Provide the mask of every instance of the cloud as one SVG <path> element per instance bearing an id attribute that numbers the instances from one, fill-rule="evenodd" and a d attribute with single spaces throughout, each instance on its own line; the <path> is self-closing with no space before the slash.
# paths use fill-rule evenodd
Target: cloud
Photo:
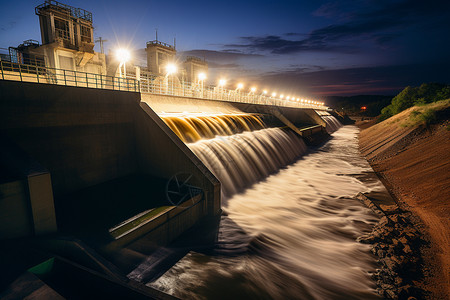
<path id="1" fill-rule="evenodd" d="M 233 69 L 238 68 L 241 66 L 238 64 L 233 63 L 223 64 L 210 61 L 208 62 L 208 66 L 209 68 L 224 69 Z"/>
<path id="2" fill-rule="evenodd" d="M 17 24 L 17 22 L 15 21 L 10 21 L 5 24 L 0 26 L 0 31 L 7 31 L 13 29 Z"/>
<path id="3" fill-rule="evenodd" d="M 239 51 L 230 49 L 222 50 L 223 51 L 209 50 L 198 49 L 196 50 L 191 50 L 178 53 L 183 56 L 196 56 L 204 59 L 208 61 L 235 61 L 239 59 L 246 58 L 250 58 L 261 57 L 261 54 L 255 54 L 243 53 Z"/>
<path id="4" fill-rule="evenodd" d="M 301 33 L 290 32 L 283 35 L 246 36 L 239 38 L 239 43 L 223 45 L 229 48 L 250 53 L 268 52 L 274 54 L 288 54 L 306 51 L 339 51 L 347 52 L 358 47 L 358 44 L 365 40 L 383 45 L 396 39 L 404 32 L 410 30 L 414 27 L 419 28 L 430 22 L 435 24 L 437 28 L 447 26 L 450 15 L 450 1 L 441 1 L 432 5 L 424 1 L 408 0 L 407 1 L 395 2 L 365 1 L 365 6 L 354 5 L 354 1 L 336 1 L 322 5 L 313 15 L 324 17 L 337 18 L 336 23 L 313 30 L 306 35 Z M 297 35 L 301 37 L 296 39 Z"/>
<path id="5" fill-rule="evenodd" d="M 408 85 L 412 85 L 417 86 L 424 82 L 435 82 L 450 83 L 450 74 L 448 70 L 450 67 L 450 62 L 438 64 L 412 64 L 393 66 L 387 66 L 356 68 L 347 68 L 332 70 L 322 70 L 311 72 L 305 72 L 303 68 L 291 69 L 286 71 L 270 72 L 264 74 L 258 78 L 259 85 L 270 87 L 286 94 L 291 93 L 299 96 L 308 95 L 322 96 L 333 95 L 383 94 L 386 95 L 394 95 Z"/>

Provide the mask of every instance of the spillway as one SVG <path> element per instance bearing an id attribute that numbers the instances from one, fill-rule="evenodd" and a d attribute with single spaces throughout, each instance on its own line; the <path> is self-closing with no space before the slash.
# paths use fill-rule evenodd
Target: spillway
<path id="1" fill-rule="evenodd" d="M 341 127 L 342 127 L 342 125 L 336 118 L 326 111 L 317 110 L 316 112 L 326 124 L 327 124 L 326 129 L 328 133 L 332 133 Z"/>
<path id="2" fill-rule="evenodd" d="M 203 114 L 199 115 L 187 114 L 163 114 L 160 115 L 166 124 L 176 133 L 178 137 L 186 143 L 190 143 L 205 139 L 213 138 L 216 136 L 232 135 L 246 131 L 251 131 L 266 128 L 259 116 L 250 114 L 221 114 L 207 115 Z"/>
<path id="3" fill-rule="evenodd" d="M 262 179 L 275 172 L 281 167 L 293 162 L 302 154 L 306 151 L 306 146 L 302 139 L 296 136 L 295 133 L 277 128 L 270 128 L 223 137 L 221 136 L 210 140 L 203 140 L 189 145 L 190 149 L 196 154 L 222 183 L 222 191 L 224 196 L 230 196 L 242 190 L 246 187 Z"/>
<path id="4" fill-rule="evenodd" d="M 202 138 L 187 144 L 190 148 L 220 180 L 222 184 L 224 214 L 221 219 L 217 240 L 213 248 L 206 251 L 201 247 L 194 249 L 161 277 L 148 285 L 184 299 L 377 299 L 369 273 L 375 269 L 375 263 L 368 246 L 355 242 L 357 237 L 370 230 L 377 220 L 369 210 L 352 197 L 359 192 L 383 190 L 382 183 L 370 176 L 371 168 L 358 152 L 356 135 L 359 129 L 352 126 L 343 127 L 332 115 L 322 114 L 332 138 L 318 148 L 308 150 L 301 137 L 288 129 L 266 128 L 236 133 L 232 131 L 225 135 L 208 136 L 198 133 Z"/>

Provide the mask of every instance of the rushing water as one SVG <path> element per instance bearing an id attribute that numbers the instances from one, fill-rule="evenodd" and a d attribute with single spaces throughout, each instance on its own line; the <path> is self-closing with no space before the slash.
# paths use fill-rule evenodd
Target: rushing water
<path id="1" fill-rule="evenodd" d="M 326 128 L 327 132 L 330 134 L 339 129 L 342 125 L 336 118 L 329 113 L 325 111 L 323 111 L 317 110 L 316 112 L 326 124 L 327 125 Z"/>
<path id="2" fill-rule="evenodd" d="M 222 194 L 227 197 L 232 195 L 275 172 L 281 167 L 293 162 L 302 154 L 306 151 L 307 147 L 301 138 L 291 131 L 287 131 L 277 128 L 271 128 L 248 132 L 229 136 L 220 136 L 210 140 L 204 140 L 188 145 L 191 149 L 215 175 L 221 181 L 222 189 Z"/>
<path id="3" fill-rule="evenodd" d="M 367 245 L 358 243 L 354 240 L 372 227 L 377 219 L 368 210 L 352 197 L 358 193 L 382 189 L 381 183 L 369 176 L 371 168 L 359 154 L 357 146 L 357 127 L 347 126 L 338 130 L 326 144 L 299 157 L 295 153 L 296 161 L 223 202 L 224 215 L 221 220 L 217 242 L 213 252 L 207 255 L 192 251 L 161 277 L 150 285 L 184 299 L 367 299 L 376 298 L 368 273 L 374 270 L 374 260 Z M 287 136 L 291 140 L 297 137 Z"/>
<path id="4" fill-rule="evenodd" d="M 226 136 L 248 131 L 252 131 L 265 128 L 265 126 L 258 115 L 246 114 L 229 114 L 201 115 L 190 115 L 168 114 L 161 117 L 167 125 L 175 132 L 180 139 L 187 143 L 190 143 L 198 141 L 202 139 L 211 139 L 217 136 Z"/>

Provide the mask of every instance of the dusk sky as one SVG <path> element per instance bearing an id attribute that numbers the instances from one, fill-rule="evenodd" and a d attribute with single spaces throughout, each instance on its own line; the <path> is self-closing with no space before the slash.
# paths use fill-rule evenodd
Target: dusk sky
<path id="1" fill-rule="evenodd" d="M 155 40 L 155 28 L 158 28 L 159 40 L 172 44 L 175 36 L 177 50 L 187 55 L 198 56 L 207 60 L 210 68 L 209 81 L 214 84 L 221 77 L 228 77 L 230 84 L 240 81 L 273 91 L 289 94 L 323 96 L 327 95 L 394 94 L 408 85 L 418 85 L 423 82 L 435 82 L 450 83 L 450 1 L 299 1 L 178 1 L 141 1 L 135 0 L 123 1 L 84 1 L 66 0 L 61 2 L 93 12 L 94 36 L 109 40 L 105 44 L 106 50 L 124 46 L 136 50 L 136 56 L 149 40 Z M 45 1 L 3 1 L 0 12 L 0 48 L 16 46 L 29 38 L 41 42 L 38 17 L 34 12 L 34 7 Z M 143 66 L 146 61 L 137 59 Z M 95 51 L 100 51 L 97 43 Z"/>

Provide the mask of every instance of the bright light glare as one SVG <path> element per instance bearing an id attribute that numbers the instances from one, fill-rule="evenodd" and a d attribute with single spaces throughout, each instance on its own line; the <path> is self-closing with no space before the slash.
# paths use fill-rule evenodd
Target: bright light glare
<path id="1" fill-rule="evenodd" d="M 166 66 L 166 71 L 168 75 L 172 74 L 177 72 L 177 66 L 174 64 L 171 63 Z"/>
<path id="2" fill-rule="evenodd" d="M 268 93 L 267 90 L 263 90 L 263 94 L 266 95 Z"/>
<path id="3" fill-rule="evenodd" d="M 272 95 L 272 97 L 276 97 L 277 93 L 273 92 Z"/>
<path id="4" fill-rule="evenodd" d="M 237 86 L 237 89 L 242 89 L 243 88 L 243 84 L 241 83 L 240 82 Z"/>
<path id="5" fill-rule="evenodd" d="M 203 73 L 199 73 L 198 76 L 199 80 L 203 81 L 204 80 L 206 79 L 206 74 L 202 72 Z"/>
<path id="6" fill-rule="evenodd" d="M 126 49 L 122 48 L 118 49 L 117 48 L 115 55 L 116 55 L 116 59 L 122 63 L 124 63 L 128 61 L 131 57 L 131 56 L 130 52 Z"/>
<path id="7" fill-rule="evenodd" d="M 290 96 L 287 96 L 286 99 L 289 100 L 290 100 Z"/>
<path id="8" fill-rule="evenodd" d="M 224 86 L 226 84 L 226 80 L 224 79 L 220 79 L 219 82 L 219 86 Z"/>
<path id="9" fill-rule="evenodd" d="M 251 89 L 251 92 L 255 92 L 256 90 L 255 86 L 254 88 L 253 86 Z"/>
<path id="10" fill-rule="evenodd" d="M 282 95 L 281 93 L 280 98 L 283 99 L 284 97 L 283 93 Z"/>

